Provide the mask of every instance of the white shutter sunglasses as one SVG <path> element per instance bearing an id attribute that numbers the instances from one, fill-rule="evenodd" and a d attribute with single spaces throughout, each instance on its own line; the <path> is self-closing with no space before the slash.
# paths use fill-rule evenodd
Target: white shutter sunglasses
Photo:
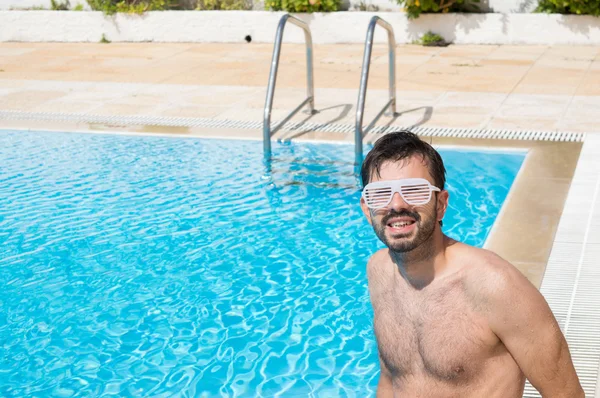
<path id="1" fill-rule="evenodd" d="M 433 191 L 440 192 L 440 189 L 430 184 L 426 179 L 420 178 L 409 178 L 407 179 L 379 181 L 367 184 L 363 189 L 362 196 L 368 207 L 374 210 L 383 208 L 389 205 L 393 197 L 394 193 L 398 192 L 403 199 L 408 205 L 415 206 L 427 204 L 430 200 Z"/>

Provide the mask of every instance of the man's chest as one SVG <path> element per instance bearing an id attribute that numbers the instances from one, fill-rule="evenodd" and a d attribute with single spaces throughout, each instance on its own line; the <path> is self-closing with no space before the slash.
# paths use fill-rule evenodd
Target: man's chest
<path id="1" fill-rule="evenodd" d="M 404 294 L 394 291 L 373 301 L 375 331 L 380 354 L 385 364 L 395 377 L 414 376 L 429 376 L 438 380 L 458 383 L 468 381 L 475 377 L 487 359 L 492 356 L 499 342 L 487 326 L 485 321 L 474 309 L 458 286 L 451 286 L 447 288 L 415 294 Z"/>

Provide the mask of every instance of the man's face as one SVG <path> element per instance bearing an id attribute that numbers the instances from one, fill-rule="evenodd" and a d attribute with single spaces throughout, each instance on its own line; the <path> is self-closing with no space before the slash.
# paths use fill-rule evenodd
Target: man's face
<path id="1" fill-rule="evenodd" d="M 375 210 L 369 209 L 361 197 L 361 207 L 364 213 L 379 239 L 391 250 L 397 252 L 408 252 L 413 250 L 429 240 L 433 234 L 438 223 L 443 217 L 447 206 L 448 196 L 447 190 L 437 194 L 433 192 L 429 202 L 423 205 L 413 206 L 407 204 L 396 191 L 391 201 L 386 207 Z M 372 174 L 370 182 L 411 178 L 423 178 L 436 186 L 421 156 L 414 156 L 398 162 L 389 161 L 382 164 L 380 168 L 380 175 Z"/>

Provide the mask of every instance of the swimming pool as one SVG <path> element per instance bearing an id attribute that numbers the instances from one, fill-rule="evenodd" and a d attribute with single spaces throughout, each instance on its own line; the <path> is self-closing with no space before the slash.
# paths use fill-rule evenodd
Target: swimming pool
<path id="1" fill-rule="evenodd" d="M 0 357 L 0 396 L 249 396 L 373 396 L 379 373 L 364 266 L 370 254 L 381 246 L 358 208 L 359 195 L 351 163 L 353 146 L 322 144 L 280 144 L 273 147 L 275 158 L 269 175 L 264 168 L 261 142 L 82 134 L 0 131 Z M 447 234 L 481 247 L 525 157 L 523 152 L 440 150 L 448 169 L 450 207 L 443 224 Z"/>

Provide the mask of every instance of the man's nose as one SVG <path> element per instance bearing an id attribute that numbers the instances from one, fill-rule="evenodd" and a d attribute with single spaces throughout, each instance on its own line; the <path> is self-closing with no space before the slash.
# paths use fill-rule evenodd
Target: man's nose
<path id="1" fill-rule="evenodd" d="M 399 211 L 402 209 L 406 209 L 411 207 L 404 201 L 404 200 L 401 195 L 397 192 L 395 192 L 389 205 L 390 208 L 394 210 Z"/>

